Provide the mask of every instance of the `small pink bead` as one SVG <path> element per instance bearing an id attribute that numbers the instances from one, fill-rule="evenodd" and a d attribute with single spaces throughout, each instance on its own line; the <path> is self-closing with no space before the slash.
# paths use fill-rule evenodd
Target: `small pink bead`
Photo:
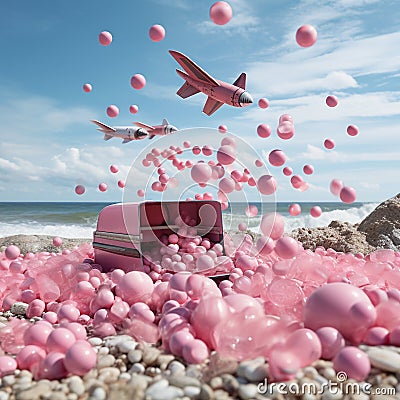
<path id="1" fill-rule="evenodd" d="M 66 353 L 64 361 L 64 365 L 68 372 L 81 376 L 82 376 L 91 370 L 96 364 L 97 358 L 96 353 L 89 343 L 85 341 L 76 341 Z"/>
<path id="2" fill-rule="evenodd" d="M 0 378 L 4 376 L 13 374 L 15 371 L 17 367 L 17 363 L 14 358 L 4 355 L 5 356 L 0 356 Z"/>

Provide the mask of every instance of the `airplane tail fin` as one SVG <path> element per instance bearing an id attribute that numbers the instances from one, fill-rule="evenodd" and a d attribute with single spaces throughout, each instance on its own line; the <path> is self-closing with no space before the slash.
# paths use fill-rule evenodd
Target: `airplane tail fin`
<path id="1" fill-rule="evenodd" d="M 182 98 L 187 98 L 196 94 L 200 92 L 199 90 L 192 86 L 187 82 L 185 82 L 176 93 Z M 167 125 L 165 124 L 163 123 L 163 125 Z"/>
<path id="2" fill-rule="evenodd" d="M 110 135 L 105 134 L 104 136 L 104 140 L 107 141 L 111 139 L 113 137 Z"/>
<path id="3" fill-rule="evenodd" d="M 245 90 L 246 88 L 246 75 L 245 73 L 241 73 L 239 77 L 237 78 L 233 84 L 233 85 L 241 88 Z"/>

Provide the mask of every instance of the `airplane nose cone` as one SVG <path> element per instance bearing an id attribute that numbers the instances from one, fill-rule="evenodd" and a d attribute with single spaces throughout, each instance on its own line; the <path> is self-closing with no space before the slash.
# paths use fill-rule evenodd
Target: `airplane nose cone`
<path id="1" fill-rule="evenodd" d="M 141 128 L 139 128 L 135 133 L 135 138 L 137 139 L 141 139 L 145 138 L 148 134 L 149 133 L 145 130 Z"/>
<path id="2" fill-rule="evenodd" d="M 170 128 L 170 132 L 175 132 L 179 130 L 174 126 L 171 125 Z"/>
<path id="3" fill-rule="evenodd" d="M 245 106 L 249 105 L 254 102 L 253 101 L 252 97 L 248 92 L 244 92 L 240 95 L 239 100 L 239 102 L 241 106 Z"/>

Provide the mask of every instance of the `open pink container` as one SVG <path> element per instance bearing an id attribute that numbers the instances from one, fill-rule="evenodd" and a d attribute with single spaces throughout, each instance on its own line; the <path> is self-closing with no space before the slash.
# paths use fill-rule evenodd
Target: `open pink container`
<path id="1" fill-rule="evenodd" d="M 197 235 L 209 239 L 210 243 L 223 245 L 223 227 L 221 205 L 218 201 L 170 201 L 160 202 L 147 201 L 135 203 L 124 203 L 109 205 L 100 211 L 93 242 L 95 262 L 101 265 L 106 272 L 117 268 L 122 269 L 127 272 L 135 270 L 143 271 L 145 259 L 158 262 L 157 258 L 161 258 L 161 248 L 165 246 L 162 239 L 172 234 L 177 234 L 183 223 L 187 228 L 196 227 Z M 187 225 L 182 222 L 189 219 L 191 223 Z"/>

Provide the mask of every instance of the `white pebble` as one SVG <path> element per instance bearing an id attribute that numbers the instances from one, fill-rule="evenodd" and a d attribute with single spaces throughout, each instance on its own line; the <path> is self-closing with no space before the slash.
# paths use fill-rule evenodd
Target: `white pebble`
<path id="1" fill-rule="evenodd" d="M 15 315 L 25 315 L 28 307 L 28 304 L 23 302 L 17 302 L 13 304 L 10 309 L 11 313 Z"/>
<path id="2" fill-rule="evenodd" d="M 339 400 L 343 399 L 343 395 L 342 391 L 338 388 L 335 388 L 334 392 L 332 392 L 329 390 L 325 390 L 322 395 L 321 400 Z"/>
<path id="3" fill-rule="evenodd" d="M 99 375 L 99 380 L 100 380 L 106 383 L 111 383 L 117 381 L 120 374 L 120 370 L 118 368 L 114 367 L 105 367 L 100 370 Z"/>
<path id="4" fill-rule="evenodd" d="M 384 371 L 395 372 L 400 371 L 400 355 L 394 352 L 385 349 L 379 348 L 370 348 L 367 352 L 372 365 L 374 367 Z"/>
<path id="5" fill-rule="evenodd" d="M 101 387 L 96 387 L 93 391 L 90 397 L 91 400 L 106 400 L 107 396 L 107 394 L 105 390 Z"/>
<path id="6" fill-rule="evenodd" d="M 125 354 L 129 353 L 129 351 L 133 350 L 136 348 L 137 344 L 135 341 L 131 340 L 130 341 L 126 341 L 122 342 L 117 345 L 118 350 L 122 353 Z"/>
<path id="7" fill-rule="evenodd" d="M 168 386 L 168 380 L 162 379 L 150 386 L 146 391 L 146 396 L 154 400 L 173 400 L 182 397 L 184 393 L 182 389 L 172 386 Z"/>
<path id="8" fill-rule="evenodd" d="M 70 391 L 80 396 L 85 392 L 85 388 L 83 382 L 81 378 L 77 376 L 72 376 L 68 381 L 68 386 Z"/>
<path id="9" fill-rule="evenodd" d="M 88 342 L 93 346 L 98 346 L 102 345 L 103 341 L 101 338 L 97 337 L 92 337 L 88 339 Z"/>
<path id="10" fill-rule="evenodd" d="M 239 386 L 238 394 L 240 398 L 240 399 L 245 400 L 254 399 L 258 392 L 257 387 L 255 384 L 245 384 Z"/>
<path id="11" fill-rule="evenodd" d="M 183 388 L 184 394 L 190 398 L 192 398 L 198 396 L 200 392 L 200 387 L 192 386 L 187 386 Z"/>
<path id="12" fill-rule="evenodd" d="M 170 370 L 172 375 L 181 375 L 185 374 L 186 367 L 185 366 L 185 365 L 180 362 L 176 360 L 175 360 L 171 362 L 170 363 L 168 366 L 168 370 Z"/>
<path id="13" fill-rule="evenodd" d="M 139 374 L 143 374 L 145 371 L 145 367 L 140 363 L 134 363 L 131 367 L 129 371 L 128 372 L 132 374 L 135 373 Z"/>
<path id="14" fill-rule="evenodd" d="M 113 366 L 115 362 L 115 358 L 113 355 L 109 354 L 106 355 L 102 356 L 101 356 L 98 361 L 97 364 L 97 368 L 99 369 Z"/>
<path id="15" fill-rule="evenodd" d="M 0 400 L 7 400 L 9 399 L 9 395 L 8 393 L 1 390 L 0 391 Z"/>
<path id="16" fill-rule="evenodd" d="M 142 357 L 142 351 L 137 349 L 135 349 L 129 351 L 127 356 L 129 361 L 132 363 L 136 363 L 141 361 Z"/>
<path id="17" fill-rule="evenodd" d="M 7 375 L 3 377 L 2 378 L 2 386 L 12 386 L 16 381 L 15 375 Z"/>
<path id="18" fill-rule="evenodd" d="M 120 380 L 125 380 L 129 381 L 131 379 L 131 375 L 127 372 L 124 372 L 120 374 L 119 379 Z"/>

